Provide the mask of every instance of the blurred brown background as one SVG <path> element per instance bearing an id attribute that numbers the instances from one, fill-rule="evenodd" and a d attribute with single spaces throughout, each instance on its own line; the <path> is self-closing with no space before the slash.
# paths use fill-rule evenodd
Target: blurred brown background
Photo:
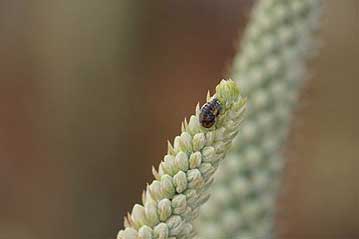
<path id="1" fill-rule="evenodd" d="M 237 40 L 246 25 L 253 0 L 203 1 L 133 1 L 67 0 L 54 2 L 45 0 L 25 1 L 2 0 L 0 4 L 0 218 L 0 239 L 15 238 L 43 239 L 48 238 L 113 238 L 122 224 L 122 217 L 139 198 L 146 181 L 151 179 L 151 164 L 157 165 L 165 152 L 167 139 L 172 139 L 178 132 L 181 120 L 192 112 L 196 102 L 201 101 L 208 88 L 213 90 L 218 80 L 225 77 L 237 45 Z M 281 210 L 277 217 L 281 238 L 359 238 L 359 191 L 357 186 L 359 167 L 359 133 L 358 84 L 356 80 L 359 73 L 359 2 L 355 0 L 327 0 L 325 4 L 322 22 L 320 54 L 310 63 L 311 79 L 303 93 L 287 151 L 290 158 L 280 203 Z"/>

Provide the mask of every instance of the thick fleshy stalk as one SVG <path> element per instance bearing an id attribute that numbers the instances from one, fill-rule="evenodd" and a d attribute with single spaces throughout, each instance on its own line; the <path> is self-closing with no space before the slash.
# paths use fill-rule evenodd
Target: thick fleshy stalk
<path id="1" fill-rule="evenodd" d="M 213 181 L 212 176 L 230 148 L 233 140 L 237 134 L 242 120 L 245 109 L 246 101 L 240 96 L 239 89 L 236 83 L 230 80 L 223 80 L 216 88 L 216 92 L 213 97 L 207 96 L 207 102 L 211 101 L 214 97 L 218 99 L 222 107 L 214 125 L 209 129 L 202 127 L 199 121 L 200 108 L 197 104 L 196 114 L 190 117 L 189 123 L 185 120 L 182 125 L 182 133 L 174 139 L 174 145 L 168 144 L 168 153 L 160 164 L 158 170 L 153 170 L 155 180 L 148 185 L 142 196 L 142 205 L 136 204 L 129 215 L 125 219 L 124 230 L 119 231 L 117 239 L 189 239 L 194 237 L 193 221 L 198 215 L 200 206 L 206 202 L 210 196 L 208 189 Z"/>
<path id="2" fill-rule="evenodd" d="M 312 51 L 312 31 L 317 28 L 320 5 L 320 0 L 260 0 L 255 7 L 238 56 L 234 59 L 232 76 L 240 82 L 245 94 L 248 98 L 248 117 L 239 136 L 235 139 L 234 146 L 235 150 L 228 157 L 220 168 L 212 189 L 213 197 L 204 205 L 198 225 L 200 238 L 265 238 L 272 236 L 273 226 L 273 217 L 279 180 L 285 161 L 280 151 L 285 141 L 289 127 L 292 113 L 305 77 L 305 61 Z"/>

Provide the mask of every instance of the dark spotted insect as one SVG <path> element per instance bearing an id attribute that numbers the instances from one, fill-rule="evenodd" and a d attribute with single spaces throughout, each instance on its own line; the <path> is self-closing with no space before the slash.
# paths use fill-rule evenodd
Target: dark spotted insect
<path id="1" fill-rule="evenodd" d="M 201 125 L 206 128 L 210 128 L 215 124 L 216 120 L 222 109 L 222 107 L 218 99 L 214 98 L 209 102 L 208 102 L 202 106 L 199 116 L 199 120 Z"/>

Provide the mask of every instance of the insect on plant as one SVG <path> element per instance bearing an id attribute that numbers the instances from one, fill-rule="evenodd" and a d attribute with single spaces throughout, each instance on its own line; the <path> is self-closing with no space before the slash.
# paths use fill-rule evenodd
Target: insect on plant
<path id="1" fill-rule="evenodd" d="M 213 98 L 213 99 L 202 106 L 201 111 L 199 116 L 199 120 L 201 125 L 206 128 L 210 128 L 215 124 L 216 120 L 222 109 L 222 108 L 221 104 L 217 98 Z"/>

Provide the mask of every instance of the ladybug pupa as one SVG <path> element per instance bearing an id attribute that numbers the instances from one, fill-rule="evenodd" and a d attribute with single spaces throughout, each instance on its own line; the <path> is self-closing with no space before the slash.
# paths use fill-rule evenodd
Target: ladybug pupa
<path id="1" fill-rule="evenodd" d="M 216 120 L 220 113 L 222 109 L 222 108 L 221 104 L 217 98 L 213 98 L 213 99 L 202 106 L 199 116 L 199 121 L 201 125 L 205 128 L 211 128 L 216 122 Z"/>

